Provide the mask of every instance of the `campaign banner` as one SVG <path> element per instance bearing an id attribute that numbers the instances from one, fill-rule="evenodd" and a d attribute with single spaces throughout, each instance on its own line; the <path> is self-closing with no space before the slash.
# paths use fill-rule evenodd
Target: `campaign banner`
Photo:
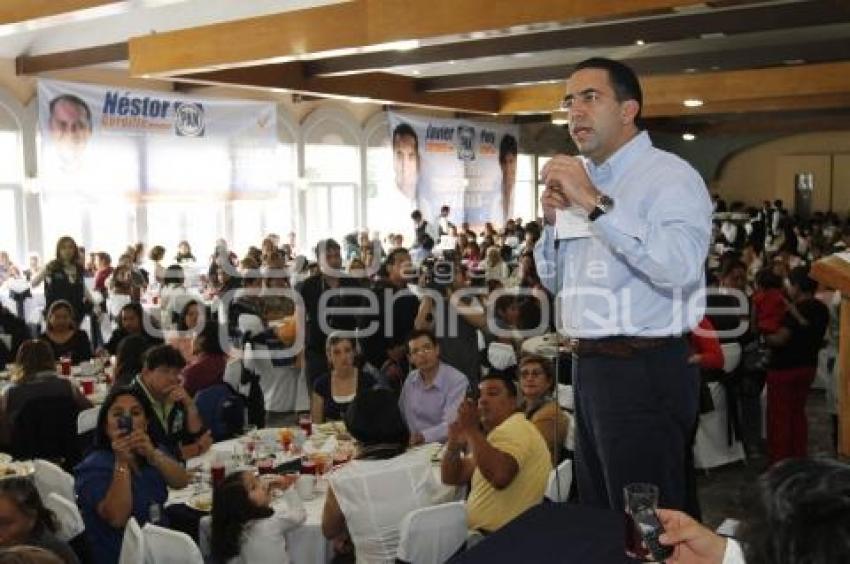
<path id="1" fill-rule="evenodd" d="M 457 224 L 465 221 L 475 226 L 489 221 L 502 226 L 510 212 L 516 178 L 516 165 L 519 129 L 517 125 L 459 119 L 448 119 L 393 112 L 388 112 L 396 188 L 416 205 L 428 222 L 432 221 L 439 215 L 442 206 L 450 206 L 450 219 Z"/>
<path id="2" fill-rule="evenodd" d="M 221 192 L 271 192 L 277 190 L 277 175 L 268 173 L 275 170 L 275 153 L 277 145 L 276 110 L 274 103 L 197 97 L 164 92 L 150 91 L 41 79 L 38 84 L 38 121 L 40 137 L 39 176 L 42 192 L 47 195 L 74 192 L 79 196 L 100 196 L 131 192 L 168 193 L 174 178 L 180 178 L 185 191 L 190 192 L 195 178 L 200 191 L 213 175 Z"/>

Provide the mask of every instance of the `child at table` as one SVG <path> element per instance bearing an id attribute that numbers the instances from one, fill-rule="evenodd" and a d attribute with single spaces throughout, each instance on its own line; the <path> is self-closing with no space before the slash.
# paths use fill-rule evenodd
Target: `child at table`
<path id="1" fill-rule="evenodd" d="M 212 514 L 212 552 L 216 562 L 232 564 L 288 564 L 290 560 L 286 549 L 285 534 L 303 523 L 306 518 L 306 513 L 300 500 L 290 487 L 294 480 L 288 476 L 273 477 L 271 482 L 259 479 L 253 472 L 243 471 L 229 475 L 214 492 Z M 284 496 L 273 503 L 270 489 L 284 489 Z"/>

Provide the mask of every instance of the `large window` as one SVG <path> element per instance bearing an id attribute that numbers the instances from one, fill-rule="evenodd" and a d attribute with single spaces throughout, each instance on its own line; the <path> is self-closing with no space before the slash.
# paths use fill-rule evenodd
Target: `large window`
<path id="1" fill-rule="evenodd" d="M 334 237 L 341 241 L 345 236 L 358 228 L 359 209 L 360 161 L 359 143 L 353 132 L 348 129 L 347 125 L 335 119 L 325 118 L 311 124 L 305 137 L 304 157 L 306 182 L 298 196 L 299 209 L 305 228 L 303 235 L 308 248 L 312 248 L 320 239 Z"/>
<path id="2" fill-rule="evenodd" d="M 525 224 L 536 219 L 536 190 L 537 178 L 534 167 L 534 155 L 520 154 L 517 159 L 517 164 L 516 181 L 512 209 L 510 214 L 511 218 L 521 218 Z"/>
<path id="3" fill-rule="evenodd" d="M 20 263 L 23 259 L 23 238 L 24 220 L 22 212 L 22 189 L 23 167 L 20 135 L 17 124 L 12 115 L 0 107 L 0 172 L 0 251 L 8 252 L 14 263 Z"/>

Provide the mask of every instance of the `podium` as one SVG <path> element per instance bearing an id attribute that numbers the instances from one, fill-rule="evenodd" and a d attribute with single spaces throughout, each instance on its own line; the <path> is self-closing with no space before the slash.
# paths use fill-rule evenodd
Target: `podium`
<path id="1" fill-rule="evenodd" d="M 838 402 L 839 430 L 838 451 L 841 456 L 850 456 L 850 253 L 840 253 L 823 259 L 814 263 L 810 273 L 811 277 L 822 284 L 840 292 L 841 296 L 839 335 L 839 348 L 837 361 L 838 377 Z"/>

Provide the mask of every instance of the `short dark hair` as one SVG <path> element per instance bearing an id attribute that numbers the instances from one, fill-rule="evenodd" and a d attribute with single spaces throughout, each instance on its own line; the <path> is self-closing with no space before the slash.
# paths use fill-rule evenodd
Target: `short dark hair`
<path id="1" fill-rule="evenodd" d="M 513 379 L 499 372 L 493 372 L 491 371 L 480 379 L 479 384 L 488 381 L 493 380 L 502 382 L 505 386 L 510 396 L 515 397 L 518 395 L 518 391 L 516 383 Z"/>
<path id="2" fill-rule="evenodd" d="M 788 279 L 791 284 L 797 286 L 802 292 L 814 294 L 816 291 L 818 286 L 818 282 L 811 278 L 809 274 L 809 268 L 806 266 L 799 266 L 792 269 L 788 275 Z"/>
<path id="3" fill-rule="evenodd" d="M 575 67 L 574 72 L 585 69 L 598 69 L 607 71 L 611 85 L 618 102 L 623 102 L 634 99 L 639 105 L 638 111 L 634 119 L 636 126 L 640 126 L 642 108 L 643 104 L 642 90 L 638 79 L 634 71 L 624 63 L 603 57 L 593 57 L 578 63 Z"/>
<path id="4" fill-rule="evenodd" d="M 755 279 L 756 285 L 761 289 L 782 289 L 782 279 L 769 268 L 763 268 L 757 272 Z"/>
<path id="5" fill-rule="evenodd" d="M 799 562 L 822 564 L 846 561 L 850 550 L 850 480 L 850 466 L 835 460 L 820 458 L 786 460 L 776 465 L 759 479 L 759 503 L 754 503 L 755 511 L 751 519 L 742 524 L 740 536 L 748 564 L 789 564 Z"/>
<path id="6" fill-rule="evenodd" d="M 186 362 L 181 353 L 171 345 L 164 344 L 155 346 L 147 350 L 143 356 L 143 368 L 147 370 L 154 370 L 160 367 L 174 368 L 180 370 L 185 367 Z"/>
<path id="7" fill-rule="evenodd" d="M 55 106 L 60 102 L 67 102 L 75 105 L 81 108 L 85 113 L 88 124 L 88 129 L 91 130 L 92 124 L 92 114 L 86 102 L 76 95 L 65 93 L 67 94 L 62 94 L 52 99 L 49 103 L 49 113 L 52 118 L 55 111 Z"/>
<path id="8" fill-rule="evenodd" d="M 160 245 L 156 245 L 150 249 L 149 254 L 149 258 L 154 261 L 160 260 L 164 257 L 165 253 L 165 248 Z"/>
<path id="9" fill-rule="evenodd" d="M 397 247 L 389 252 L 386 258 L 385 264 L 390 265 L 394 265 L 399 256 L 403 254 L 409 256 L 409 252 L 406 248 L 402 247 Z"/>
<path id="10" fill-rule="evenodd" d="M 415 329 L 409 333 L 406 340 L 408 344 L 409 343 L 414 340 L 423 337 L 427 337 L 433 345 L 437 346 L 438 344 L 436 337 L 433 331 L 428 330 L 424 329 Z"/>
<path id="11" fill-rule="evenodd" d="M 345 424 L 350 434 L 362 445 L 391 444 L 406 446 L 409 442 L 410 433 L 398 406 L 398 399 L 393 391 L 383 388 L 375 388 L 359 392 L 350 405 L 345 415 Z"/>
<path id="12" fill-rule="evenodd" d="M 517 140 L 512 134 L 505 134 L 501 140 L 499 148 L 499 163 L 503 164 L 508 154 L 518 155 L 518 145 Z"/>
<path id="13" fill-rule="evenodd" d="M 394 128 L 391 141 L 393 146 L 395 146 L 399 138 L 407 136 L 413 138 L 414 142 L 414 145 L 417 155 L 419 150 L 418 143 L 418 136 L 412 126 L 407 123 L 401 123 Z"/>
<path id="14" fill-rule="evenodd" d="M 109 253 L 105 252 L 99 252 L 95 254 L 103 263 L 107 265 L 111 265 L 111 257 Z"/>
<path id="15" fill-rule="evenodd" d="M 325 255 L 328 251 L 333 250 L 340 251 L 341 248 L 339 244 L 334 238 L 329 238 L 319 241 L 316 246 L 315 253 L 318 261 L 324 253 Z"/>
<path id="16" fill-rule="evenodd" d="M 421 211 L 417 209 L 412 212 L 410 216 L 413 220 L 417 221 L 423 218 Z"/>

